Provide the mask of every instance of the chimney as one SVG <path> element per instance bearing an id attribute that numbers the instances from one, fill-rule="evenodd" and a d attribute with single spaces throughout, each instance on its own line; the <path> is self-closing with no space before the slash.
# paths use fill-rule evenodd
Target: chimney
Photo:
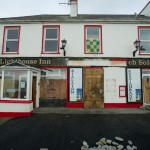
<path id="1" fill-rule="evenodd" d="M 73 17 L 77 17 L 78 11 L 78 2 L 77 1 L 79 0 L 69 0 L 70 2 L 70 16 Z"/>

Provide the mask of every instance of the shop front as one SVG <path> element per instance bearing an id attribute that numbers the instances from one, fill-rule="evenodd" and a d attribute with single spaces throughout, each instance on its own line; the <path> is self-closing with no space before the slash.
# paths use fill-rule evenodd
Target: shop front
<path id="1" fill-rule="evenodd" d="M 66 61 L 65 59 L 44 57 L 43 58 L 37 57 L 30 58 L 26 57 L 22 57 L 20 58 L 1 58 L 0 63 L 1 67 L 0 68 L 0 117 L 14 117 L 27 116 L 32 114 L 34 108 L 43 107 L 66 107 L 67 93 L 67 72 Z"/>
<path id="2" fill-rule="evenodd" d="M 148 69 L 143 68 L 136 66 L 131 65 L 131 59 L 110 59 L 104 58 L 106 59 L 95 59 L 91 60 L 87 59 L 77 60 L 68 60 L 68 84 L 69 82 L 68 99 L 66 106 L 69 108 L 106 108 L 138 108 L 143 105 L 143 98 L 148 96 L 144 96 L 145 92 L 143 94 L 143 88 L 147 83 L 144 81 L 149 72 Z"/>
<path id="3" fill-rule="evenodd" d="M 38 94 L 39 96 L 38 84 L 40 76 L 40 70 L 36 68 L 30 67 L 23 64 L 21 64 L 17 62 L 13 62 L 13 63 L 8 64 L 0 67 L 0 113 L 0 117 L 12 117 L 27 116 L 31 114 L 33 110 L 33 108 L 37 106 L 38 104 Z"/>
<path id="4" fill-rule="evenodd" d="M 103 94 L 104 88 L 104 84 L 103 79 L 104 81 L 103 68 L 101 67 L 69 67 L 69 100 L 67 104 L 67 107 L 71 107 L 86 108 L 103 108 L 104 106 L 104 98 Z"/>
<path id="5" fill-rule="evenodd" d="M 150 60 L 146 58 L 141 58 L 143 59 L 136 58 L 138 59 L 129 59 L 127 63 L 128 69 L 127 67 L 127 72 L 128 96 L 128 102 L 135 103 L 140 103 L 146 105 L 150 105 L 150 66 Z"/>

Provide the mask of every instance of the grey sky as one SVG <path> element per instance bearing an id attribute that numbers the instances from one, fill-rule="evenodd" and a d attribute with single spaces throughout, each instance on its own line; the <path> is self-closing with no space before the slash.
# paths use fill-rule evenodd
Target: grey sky
<path id="1" fill-rule="evenodd" d="M 70 10 L 70 6 L 66 4 L 67 5 L 63 4 L 60 5 L 59 3 L 66 3 L 69 1 L 67 0 L 0 0 L 0 18 L 10 17 L 23 16 L 33 15 L 48 14 L 69 14 Z M 78 0 L 78 13 L 81 14 L 134 14 L 135 12 L 138 13 L 142 10 L 149 1 L 150 0 Z"/>

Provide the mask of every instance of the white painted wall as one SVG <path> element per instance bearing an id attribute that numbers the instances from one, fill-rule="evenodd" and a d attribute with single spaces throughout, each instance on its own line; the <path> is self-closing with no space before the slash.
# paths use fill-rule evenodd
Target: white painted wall
<path id="1" fill-rule="evenodd" d="M 125 78 L 126 80 L 125 72 L 125 68 L 113 67 L 105 67 L 104 70 L 104 103 L 126 103 L 126 98 L 122 97 L 119 97 L 119 86 L 122 85 L 122 86 L 126 85 L 126 83 Z"/>
<path id="2" fill-rule="evenodd" d="M 0 112 L 32 112 L 33 110 L 33 103 L 28 104 L 20 103 L 0 103 Z"/>
<path id="3" fill-rule="evenodd" d="M 54 24 L 56 25 L 60 25 L 60 47 L 61 45 L 61 40 L 65 38 L 67 40 L 66 51 L 66 57 L 133 57 L 132 52 L 134 50 L 135 50 L 133 43 L 138 37 L 138 33 L 137 26 L 146 26 L 146 24 L 114 24 L 101 24 L 102 26 L 102 38 L 103 50 L 104 54 L 84 54 L 84 25 L 88 25 L 86 24 L 80 23 L 72 24 L 74 23 L 66 24 Z M 27 24 L 23 24 L 21 25 L 20 42 L 19 54 L 13 54 L 1 55 L 1 57 L 63 57 L 62 49 L 60 54 L 41 54 L 42 40 L 42 28 L 43 24 Z M 3 24 L 0 27 L 0 47 L 2 48 L 4 26 L 7 26 Z M 9 24 L 9 26 L 15 26 L 15 24 Z M 53 25 L 51 24 L 44 24 L 45 25 Z M 145 56 L 139 56 L 142 57 L 147 57 Z M 90 24 L 92 25 L 92 21 Z M 17 26 L 20 24 L 16 24 Z"/>

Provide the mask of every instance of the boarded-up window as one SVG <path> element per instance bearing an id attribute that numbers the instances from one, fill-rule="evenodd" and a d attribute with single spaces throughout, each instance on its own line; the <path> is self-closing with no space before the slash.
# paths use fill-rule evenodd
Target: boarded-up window
<path id="1" fill-rule="evenodd" d="M 59 80 L 53 79 L 41 79 L 40 82 L 40 98 L 45 99 L 45 98 L 48 99 L 46 98 L 61 99 L 65 99 L 66 97 L 66 88 L 65 90 L 66 84 L 66 80 L 62 79 L 57 79 Z"/>

